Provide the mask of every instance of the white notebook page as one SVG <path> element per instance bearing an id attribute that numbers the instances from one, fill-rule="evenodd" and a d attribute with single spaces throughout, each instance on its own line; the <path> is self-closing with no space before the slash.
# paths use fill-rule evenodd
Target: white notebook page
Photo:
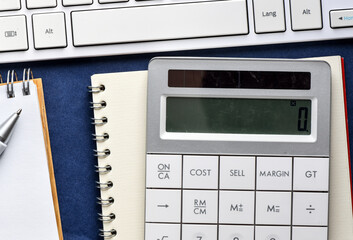
<path id="1" fill-rule="evenodd" d="M 55 215 L 45 146 L 39 104 L 37 93 L 37 89 L 33 82 L 30 82 L 30 96 L 23 96 L 22 91 L 22 83 L 18 83 L 14 84 L 15 94 L 15 98 L 7 99 L 6 86 L 0 86 L 0 121 L 1 123 L 20 108 L 22 108 L 22 112 L 17 122 L 12 136 L 5 151 L 0 157 L 0 239 L 13 240 L 55 240 L 59 239 L 58 230 Z"/>

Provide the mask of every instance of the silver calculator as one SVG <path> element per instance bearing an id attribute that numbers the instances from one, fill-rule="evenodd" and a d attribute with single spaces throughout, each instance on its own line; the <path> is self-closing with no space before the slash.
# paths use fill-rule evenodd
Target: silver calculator
<path id="1" fill-rule="evenodd" d="M 145 228 L 145 240 L 328 240 L 328 233 L 330 130 L 331 78 L 330 66 L 326 63 L 318 61 L 209 58 L 166 58 L 153 58 L 149 64 L 148 87 Z"/>

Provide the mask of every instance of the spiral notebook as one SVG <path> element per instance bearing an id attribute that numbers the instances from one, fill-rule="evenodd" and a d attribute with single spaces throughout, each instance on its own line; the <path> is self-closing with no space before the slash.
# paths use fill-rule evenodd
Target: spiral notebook
<path id="1" fill-rule="evenodd" d="M 58 204 L 50 146 L 46 116 L 42 83 L 41 79 L 30 80 L 24 83 L 20 82 L 5 84 L 0 84 L 0 122 L 2 122 L 13 113 L 21 108 L 22 112 L 19 119 L 16 124 L 14 131 L 7 148 L 0 157 L 0 239 L 9 240 L 63 240 Z"/>
<path id="2" fill-rule="evenodd" d="M 93 98 L 94 117 L 93 122 L 96 126 L 94 135 L 97 142 L 97 148 L 98 164 L 97 168 L 100 180 L 98 186 L 101 190 L 101 195 L 98 199 L 103 209 L 100 218 L 103 222 L 103 228 L 99 233 L 107 239 L 126 240 L 144 240 L 145 165 L 146 105 L 147 83 L 147 71 L 132 72 L 103 74 L 93 75 L 91 79 L 92 85 L 91 89 Z M 332 97 L 331 156 L 330 209 L 329 240 L 353 240 L 352 192 L 351 187 L 350 166 L 345 95 L 343 67 L 343 62 L 339 56 L 316 59 L 325 60 L 332 66 Z"/>

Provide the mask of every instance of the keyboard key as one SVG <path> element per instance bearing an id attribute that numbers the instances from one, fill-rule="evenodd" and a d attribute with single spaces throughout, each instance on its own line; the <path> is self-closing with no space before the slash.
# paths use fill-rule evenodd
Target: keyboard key
<path id="1" fill-rule="evenodd" d="M 20 0 L 0 0 L 0 11 L 16 10 L 20 10 L 21 8 Z"/>
<path id="2" fill-rule="evenodd" d="M 321 0 L 291 0 L 291 9 L 292 29 L 295 31 L 304 30 L 308 30 L 321 29 L 322 27 L 322 19 Z"/>
<path id="3" fill-rule="evenodd" d="M 220 191 L 219 202 L 220 200 L 219 209 L 219 223 L 226 224 L 254 224 L 254 207 L 255 209 L 254 201 L 255 193 L 252 191 Z"/>
<path id="4" fill-rule="evenodd" d="M 328 231 L 327 227 L 293 227 L 292 234 L 292 240 L 314 240 L 312 239 L 319 240 L 327 240 L 328 238 Z"/>
<path id="5" fill-rule="evenodd" d="M 153 155 L 147 155 L 146 166 L 146 188 L 181 188 L 182 164 L 182 155 L 157 155 L 151 154 Z"/>
<path id="6" fill-rule="evenodd" d="M 82 46 L 131 42 L 151 41 L 173 39 L 179 39 L 197 37 L 248 34 L 248 28 L 246 0 L 232 0 L 230 1 L 222 1 L 197 3 L 151 6 L 132 8 L 126 8 L 110 9 L 90 11 L 76 11 L 72 12 L 73 39 L 75 46 Z M 147 16 L 141 21 L 141 16 Z M 195 18 L 195 12 L 197 12 L 197 18 Z"/>
<path id="7" fill-rule="evenodd" d="M 127 2 L 130 0 L 99 0 L 99 3 L 114 3 L 123 2 Z"/>
<path id="8" fill-rule="evenodd" d="M 220 189 L 240 189 L 255 190 L 255 157 L 242 157 L 224 156 L 220 156 Z"/>
<path id="9" fill-rule="evenodd" d="M 217 239 L 217 226 L 213 225 L 183 225 L 182 228 L 182 239 L 185 240 L 213 240 Z"/>
<path id="10" fill-rule="evenodd" d="M 291 192 L 256 192 L 256 224 L 261 224 L 290 225 L 291 219 Z"/>
<path id="11" fill-rule="evenodd" d="M 27 50 L 28 48 L 27 27 L 26 22 L 26 18 L 23 14 L 19 16 L 14 16 L 0 17 L 0 52 L 9 51 Z"/>
<path id="12" fill-rule="evenodd" d="M 57 5 L 57 0 L 26 0 L 27 2 L 27 8 L 30 9 L 43 8 L 56 7 Z"/>
<path id="13" fill-rule="evenodd" d="M 171 223 L 176 222 L 180 222 L 181 216 L 181 190 L 156 190 L 146 189 L 146 222 L 167 222 Z"/>
<path id="14" fill-rule="evenodd" d="M 255 239 L 258 240 L 289 240 L 291 239 L 290 234 L 290 227 L 268 226 L 256 226 L 255 229 Z"/>
<path id="15" fill-rule="evenodd" d="M 218 189 L 218 156 L 184 156 L 183 164 L 183 187 L 186 188 L 212 189 Z"/>
<path id="16" fill-rule="evenodd" d="M 327 226 L 328 222 L 328 193 L 293 193 L 293 225 L 297 225 L 302 226 L 306 225 L 315 226 Z"/>
<path id="17" fill-rule="evenodd" d="M 294 176 L 293 189 L 300 191 L 328 191 L 329 185 L 329 158 L 294 158 Z"/>
<path id="18" fill-rule="evenodd" d="M 256 33 L 264 33 L 283 32 L 286 30 L 285 21 L 284 8 L 284 4 L 283 0 L 253 0 L 254 7 L 255 29 Z"/>
<path id="19" fill-rule="evenodd" d="M 63 5 L 66 6 L 73 6 L 84 5 L 88 5 L 93 3 L 93 0 L 63 0 Z"/>
<path id="20" fill-rule="evenodd" d="M 331 26 L 331 28 L 340 28 L 349 27 L 353 27 L 353 9 L 348 9 L 346 10 L 334 10 L 330 12 Z"/>
<path id="21" fill-rule="evenodd" d="M 157 239 L 164 240 L 180 240 L 180 224 L 160 224 L 148 223 L 146 224 L 145 235 L 145 240 L 159 240 Z"/>
<path id="22" fill-rule="evenodd" d="M 257 162 L 257 190 L 291 190 L 292 186 L 292 158 L 288 157 L 258 157 Z"/>
<path id="23" fill-rule="evenodd" d="M 210 191 L 194 190 L 196 191 L 188 190 L 184 190 L 183 193 L 183 223 L 217 223 L 218 203 L 218 191 Z"/>
<path id="24" fill-rule="evenodd" d="M 55 48 L 66 47 L 67 45 L 66 29 L 65 22 L 65 14 L 61 12 L 60 13 L 40 14 L 34 14 L 32 17 L 33 21 L 34 43 L 36 49 Z"/>
<path id="25" fill-rule="evenodd" d="M 220 225 L 219 228 L 219 240 L 254 240 L 254 227 L 252 226 L 240 226 Z"/>

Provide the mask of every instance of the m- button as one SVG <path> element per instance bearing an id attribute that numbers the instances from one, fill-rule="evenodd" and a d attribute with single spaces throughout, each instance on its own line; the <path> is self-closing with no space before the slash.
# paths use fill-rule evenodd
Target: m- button
<path id="1" fill-rule="evenodd" d="M 294 190 L 301 191 L 328 191 L 329 183 L 329 158 L 294 158 L 294 181 L 293 186 Z"/>

